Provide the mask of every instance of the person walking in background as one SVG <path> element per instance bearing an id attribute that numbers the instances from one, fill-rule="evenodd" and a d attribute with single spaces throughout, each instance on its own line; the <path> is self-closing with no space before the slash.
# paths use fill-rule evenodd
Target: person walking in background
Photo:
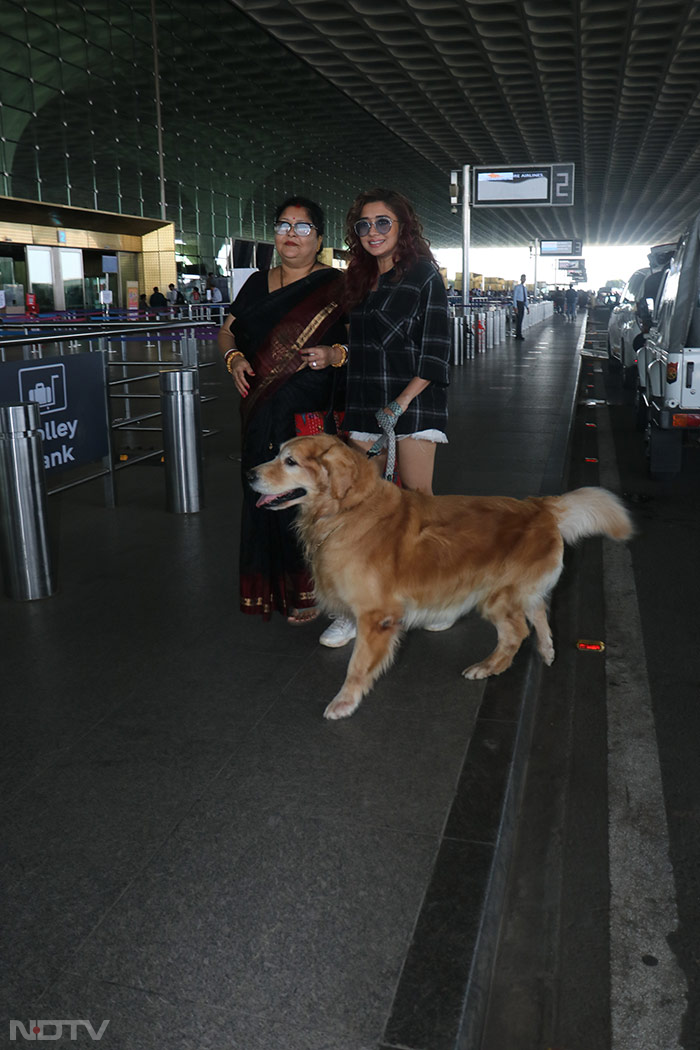
<path id="1" fill-rule="evenodd" d="M 446 289 L 413 206 L 400 192 L 378 188 L 359 195 L 348 212 L 346 237 L 350 258 L 346 274 L 346 300 L 350 313 L 348 375 L 344 428 L 348 431 L 350 445 L 367 452 L 382 439 L 390 441 L 396 435 L 396 458 L 402 485 L 431 495 L 437 443 L 446 443 L 450 340 Z M 357 633 L 353 620 L 337 617 L 319 638 L 323 646 L 339 647 L 348 643 Z M 451 623 L 432 624 L 434 630 L 446 629 Z"/>
<path id="2" fill-rule="evenodd" d="M 166 310 L 168 305 L 168 302 L 166 298 L 156 285 L 149 299 L 149 305 L 151 310 L 155 311 L 156 315 Z"/>
<path id="3" fill-rule="evenodd" d="M 324 234 L 324 215 L 320 206 L 304 197 L 290 197 L 277 209 L 274 220 L 275 246 L 281 263 L 269 271 L 254 271 L 239 291 L 218 334 L 218 346 L 241 399 L 242 441 L 241 467 L 243 491 L 240 550 L 240 611 L 270 620 L 275 609 L 287 617 L 289 624 L 302 624 L 317 618 L 313 585 L 294 527 L 296 508 L 272 512 L 256 505 L 259 498 L 247 481 L 246 472 L 275 457 L 282 443 L 296 435 L 295 415 L 329 410 L 347 355 L 342 272 L 318 262 Z"/>
<path id="4" fill-rule="evenodd" d="M 566 321 L 571 323 L 575 322 L 576 313 L 578 301 L 578 293 L 572 283 L 565 292 L 566 316 Z"/>
<path id="5" fill-rule="evenodd" d="M 523 340 L 522 329 L 522 324 L 525 311 L 529 314 L 528 295 L 525 284 L 526 278 L 526 274 L 521 274 L 519 284 L 515 286 L 513 293 L 513 303 L 516 314 L 516 326 L 515 339 L 519 340 Z"/>

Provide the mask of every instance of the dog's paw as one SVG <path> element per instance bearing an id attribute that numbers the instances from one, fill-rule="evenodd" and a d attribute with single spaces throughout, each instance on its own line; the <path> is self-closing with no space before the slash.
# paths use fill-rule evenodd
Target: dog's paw
<path id="1" fill-rule="evenodd" d="M 324 712 L 324 718 L 331 720 L 336 720 L 348 717 L 353 714 L 359 705 L 360 700 L 353 697 L 345 695 L 341 691 L 327 707 Z"/>
<path id="2" fill-rule="evenodd" d="M 555 657 L 555 652 L 553 646 L 550 646 L 545 648 L 541 648 L 539 651 L 542 659 L 546 666 L 551 666 L 554 661 Z"/>
<path id="3" fill-rule="evenodd" d="M 510 667 L 512 663 L 512 657 L 491 654 L 488 658 L 465 669 L 462 673 L 465 678 L 472 680 L 477 680 L 497 675 L 502 673 Z"/>
<path id="4" fill-rule="evenodd" d="M 479 663 L 466 668 L 461 672 L 462 676 L 470 680 L 479 680 L 487 677 L 492 673 L 484 663 Z"/>

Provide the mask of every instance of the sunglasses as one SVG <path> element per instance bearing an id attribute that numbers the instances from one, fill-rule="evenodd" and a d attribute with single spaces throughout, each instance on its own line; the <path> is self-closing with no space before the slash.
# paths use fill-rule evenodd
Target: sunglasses
<path id="1" fill-rule="evenodd" d="M 279 236 L 284 236 L 292 231 L 301 237 L 306 237 L 310 235 L 312 229 L 318 229 L 314 224 L 307 222 L 299 222 L 291 223 L 285 220 L 275 223 L 273 227 L 275 234 Z"/>
<path id="2" fill-rule="evenodd" d="M 392 229 L 394 222 L 389 216 L 379 216 L 374 222 L 366 219 L 360 219 L 354 225 L 353 229 L 357 236 L 361 238 L 367 236 L 370 232 L 373 225 L 377 233 L 382 234 L 386 234 Z"/>

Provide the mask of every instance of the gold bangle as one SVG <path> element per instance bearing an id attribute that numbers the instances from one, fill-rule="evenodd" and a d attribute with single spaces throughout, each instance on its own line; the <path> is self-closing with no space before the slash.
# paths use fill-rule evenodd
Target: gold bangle
<path id="1" fill-rule="evenodd" d="M 331 367 L 339 368 L 345 365 L 347 361 L 348 357 L 348 347 L 343 344 L 337 343 L 331 345 L 331 350 L 340 350 L 342 355 L 341 359 L 338 363 L 334 363 Z"/>
<path id="2" fill-rule="evenodd" d="M 234 349 L 229 349 L 224 356 L 224 360 L 226 367 L 230 374 L 232 374 L 231 364 L 237 356 L 246 357 L 241 351 Z"/>

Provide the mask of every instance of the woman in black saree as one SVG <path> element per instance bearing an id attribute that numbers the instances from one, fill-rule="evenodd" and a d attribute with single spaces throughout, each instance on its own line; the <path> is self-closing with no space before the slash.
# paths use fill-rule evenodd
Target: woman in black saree
<path id="1" fill-rule="evenodd" d="M 270 271 L 253 273 L 239 292 L 218 335 L 218 345 L 241 398 L 243 498 L 240 557 L 240 611 L 270 619 L 274 609 L 285 615 L 295 625 L 315 619 L 313 585 L 293 528 L 295 509 L 270 512 L 256 506 L 257 497 L 246 482 L 246 471 L 274 457 L 282 443 L 295 435 L 295 415 L 328 410 L 338 393 L 339 371 L 347 360 L 346 329 L 343 317 L 341 272 L 318 262 L 324 227 L 323 211 L 313 202 L 300 196 L 287 199 L 275 214 L 275 244 L 281 263 Z"/>

